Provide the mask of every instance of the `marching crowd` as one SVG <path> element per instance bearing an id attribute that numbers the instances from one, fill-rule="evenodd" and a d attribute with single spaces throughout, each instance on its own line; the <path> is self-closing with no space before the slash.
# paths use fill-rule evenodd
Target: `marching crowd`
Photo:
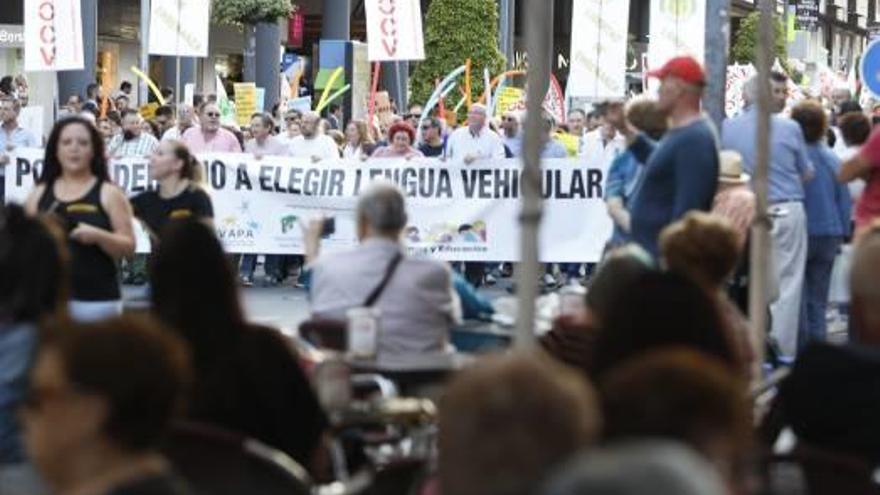
<path id="1" fill-rule="evenodd" d="M 583 308 L 559 316 L 535 349 L 484 357 L 450 377 L 440 396 L 436 450 L 415 487 L 420 493 L 499 495 L 606 493 L 723 494 L 879 493 L 874 471 L 880 460 L 876 379 L 880 374 L 880 211 L 880 131 L 872 133 L 870 118 L 844 94 L 829 113 L 820 101 L 786 102 L 784 74 L 773 74 L 774 113 L 770 129 L 770 212 L 773 240 L 769 340 L 761 343 L 747 321 L 750 227 L 758 213 L 749 175 L 755 173 L 758 78 L 745 85 L 746 107 L 717 130 L 700 108 L 707 77 L 696 60 L 675 57 L 650 76 L 661 80 L 657 99 L 602 103 L 589 113 L 574 109 L 563 124 L 545 115 L 543 158 L 577 157 L 606 171 L 605 200 L 615 228 L 600 266 L 560 265 L 558 276 L 572 283 L 589 274 Z M 473 105 L 459 128 L 417 106 L 379 126 L 356 120 L 345 123 L 335 107 L 327 117 L 293 110 L 253 114 L 248 130 L 222 125 L 218 102 L 208 96 L 193 106 L 160 107 L 149 121 L 130 108 L 125 86 L 112 102 L 93 84 L 83 100 L 72 98 L 46 140 L 43 172 L 24 204 L 0 207 L 0 494 L 124 495 L 193 493 L 191 482 L 169 456 L 182 425 L 195 423 L 241 434 L 289 456 L 320 483 L 335 479 L 334 419 L 315 392 L 319 380 L 296 344 L 276 330 L 247 321 L 238 287 L 252 284 L 257 256 L 228 257 L 213 230 L 212 200 L 200 186 L 198 153 L 216 151 L 301 157 L 310 160 L 437 157 L 465 162 L 522 155 L 522 115 L 507 112 L 497 121 L 484 106 Z M 356 210 L 359 245 L 345 252 L 321 253 L 323 219 L 303 225 L 307 251 L 301 256 L 267 256 L 265 272 L 279 284 L 294 267 L 309 290 L 313 323 L 343 319 L 349 310 L 375 305 L 382 313 L 378 355 L 430 355 L 449 351 L 449 330 L 461 317 L 462 307 L 483 305 L 473 287 L 496 278 L 496 264 L 468 264 L 462 277 L 442 263 L 408 256 L 401 242 L 407 227 L 406 198 L 395 185 L 379 182 L 361 192 Z M 848 345 L 826 343 L 826 317 L 831 272 L 844 243 L 852 244 Z M 0 84 L 0 171 L 17 147 L 39 147 L 43 141 L 17 124 L 23 89 Z M 108 161 L 120 156 L 148 156 L 156 188 L 130 198 L 109 180 Z M 122 314 L 119 264 L 128 259 L 130 277 L 149 281 L 149 309 L 145 315 Z M 765 344 L 776 364 L 792 365 L 769 405 L 758 400 L 766 368 L 758 359 Z M 133 218 L 144 224 L 154 245 L 149 259 L 134 257 Z M 550 265 L 546 285 L 559 284 Z"/>

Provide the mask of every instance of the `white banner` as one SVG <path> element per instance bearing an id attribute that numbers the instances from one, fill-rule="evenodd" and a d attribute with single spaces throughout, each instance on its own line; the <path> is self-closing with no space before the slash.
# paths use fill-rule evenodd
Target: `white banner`
<path id="1" fill-rule="evenodd" d="M 650 23 L 650 42 L 648 48 L 648 69 L 653 70 L 657 69 L 670 59 L 677 56 L 690 55 L 703 65 L 704 63 L 706 12 L 706 0 L 651 0 Z"/>
<path id="2" fill-rule="evenodd" d="M 425 56 L 421 16 L 421 6 L 419 0 L 366 0 L 365 4 L 369 61 L 376 61 L 424 60 Z"/>
<path id="3" fill-rule="evenodd" d="M 216 230 L 229 252 L 302 254 L 303 242 L 299 221 L 321 215 L 336 218 L 336 233 L 322 242 L 322 250 L 344 249 L 356 244 L 355 212 L 357 196 L 372 180 L 384 178 L 399 184 L 407 196 L 409 222 L 405 241 L 412 252 L 443 260 L 486 261 L 515 261 L 519 260 L 520 164 L 518 160 L 488 160 L 467 166 L 433 159 L 348 161 L 338 160 L 313 164 L 308 160 L 272 156 L 257 160 L 246 154 L 206 154 L 198 156 L 204 165 L 205 187 L 213 199 Z M 603 199 L 605 177 L 601 169 L 585 167 L 581 160 L 561 159 L 543 162 L 543 190 L 545 205 L 540 242 L 541 260 L 556 262 L 598 262 L 612 227 Z M 43 150 L 20 149 L 6 173 L 7 200 L 22 202 L 33 186 L 34 178 L 42 166 Z M 112 162 L 110 176 L 131 195 L 149 188 L 147 160 L 140 158 L 128 158 Z"/>
<path id="4" fill-rule="evenodd" d="M 49 71 L 80 70 L 84 68 L 82 20 L 79 0 L 24 0 L 25 71 Z"/>
<path id="5" fill-rule="evenodd" d="M 597 99 L 625 97 L 626 89 L 626 71 L 629 13 L 629 2 L 622 2 L 618 0 L 574 0 L 572 16 L 571 65 L 567 89 L 568 97 L 586 97 Z"/>
<path id="6" fill-rule="evenodd" d="M 149 54 L 186 57 L 208 57 L 210 7 L 204 0 L 151 0 L 151 11 L 149 33 Z"/>

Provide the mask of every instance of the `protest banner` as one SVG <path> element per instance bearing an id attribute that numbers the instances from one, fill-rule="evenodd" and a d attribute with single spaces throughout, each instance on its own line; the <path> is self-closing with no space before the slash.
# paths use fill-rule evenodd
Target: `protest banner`
<path id="1" fill-rule="evenodd" d="M 235 113 L 237 125 L 242 127 L 249 126 L 251 120 L 251 116 L 257 111 L 257 89 L 255 83 L 234 83 L 235 103 Z"/>
<path id="2" fill-rule="evenodd" d="M 623 98 L 626 93 L 626 71 L 629 13 L 629 2 L 622 2 L 611 0 L 574 0 L 572 11 L 571 50 L 570 59 L 571 65 L 567 88 L 568 97 L 588 97 L 594 100 L 609 98 Z"/>
<path id="3" fill-rule="evenodd" d="M 522 164 L 517 160 L 487 160 L 467 165 L 434 159 L 388 160 L 332 160 L 313 164 L 310 160 L 285 157 L 263 157 L 260 161 L 247 154 L 205 154 L 198 157 L 203 167 L 204 185 L 214 204 L 216 231 L 229 252 L 289 254 L 303 253 L 303 240 L 299 222 L 322 215 L 336 218 L 336 233 L 322 241 L 322 250 L 340 250 L 357 244 L 355 210 L 359 193 L 372 181 L 382 179 L 396 182 L 407 196 L 409 223 L 405 231 L 407 245 L 413 253 L 443 260 L 487 261 L 517 261 L 519 257 L 519 222 Z M 591 262 L 599 260 L 612 226 L 603 201 L 604 171 L 574 159 L 543 160 L 542 182 L 545 210 L 541 234 L 541 250 L 543 261 L 566 262 Z M 42 166 L 43 149 L 18 149 L 6 177 L 7 199 L 23 202 Z M 146 158 L 125 158 L 111 161 L 110 177 L 131 195 L 151 188 Z"/>
<path id="4" fill-rule="evenodd" d="M 24 53 L 25 71 L 53 71 L 80 70 L 84 68 L 84 56 L 81 8 L 80 1 L 42 0 L 24 0 Z"/>
<path id="5" fill-rule="evenodd" d="M 366 18 L 368 53 L 369 61 L 391 61 L 424 60 L 425 58 L 421 13 L 421 4 L 419 0 L 371 0 L 364 3 Z"/>
<path id="6" fill-rule="evenodd" d="M 183 57 L 208 57 L 208 52 L 210 9 L 206 7 L 204 0 L 152 0 L 150 6 L 149 53 L 155 55 L 161 55 Z"/>

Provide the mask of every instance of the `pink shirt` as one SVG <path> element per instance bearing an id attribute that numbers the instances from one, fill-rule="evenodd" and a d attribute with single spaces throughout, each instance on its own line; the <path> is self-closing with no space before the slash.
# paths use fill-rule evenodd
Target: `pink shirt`
<path id="1" fill-rule="evenodd" d="M 865 188 L 856 206 L 855 213 L 855 221 L 857 230 L 867 227 L 873 219 L 880 217 L 880 131 L 872 133 L 868 141 L 865 143 L 860 152 L 861 156 L 871 164 L 871 173 L 866 182 Z"/>
<path id="2" fill-rule="evenodd" d="M 425 156 L 418 150 L 412 147 L 409 148 L 406 152 L 402 153 L 398 152 L 391 146 L 385 146 L 376 150 L 371 156 L 371 158 L 421 158 Z"/>
<path id="3" fill-rule="evenodd" d="M 225 129 L 221 128 L 210 138 L 206 140 L 206 135 L 202 132 L 201 128 L 194 127 L 187 130 L 183 135 L 182 140 L 188 147 L 191 153 L 216 152 L 227 152 L 240 153 L 242 150 L 238 140 L 233 133 Z"/>
<path id="4" fill-rule="evenodd" d="M 731 185 L 721 183 L 715 197 L 711 212 L 730 221 L 737 234 L 739 242 L 741 248 L 745 246 L 749 231 L 755 215 L 756 207 L 756 197 L 747 184 Z"/>

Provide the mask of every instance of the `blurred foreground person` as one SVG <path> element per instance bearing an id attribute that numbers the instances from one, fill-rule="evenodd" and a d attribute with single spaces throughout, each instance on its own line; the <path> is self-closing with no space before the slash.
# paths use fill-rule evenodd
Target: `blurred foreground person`
<path id="1" fill-rule="evenodd" d="M 754 339 L 748 322 L 737 306 L 730 299 L 727 293 L 727 283 L 734 271 L 740 256 L 739 237 L 734 229 L 726 219 L 714 215 L 701 212 L 690 212 L 681 220 L 664 229 L 660 237 L 660 246 L 663 263 L 669 271 L 688 278 L 704 289 L 718 307 L 726 329 L 731 332 L 729 336 L 739 360 L 747 367 L 743 371 L 747 377 L 755 359 Z"/>
<path id="2" fill-rule="evenodd" d="M 314 317 L 344 320 L 347 310 L 364 306 L 386 277 L 390 277 L 374 303 L 380 314 L 381 328 L 378 345 L 378 354 L 398 355 L 445 352 L 449 338 L 449 329 L 460 313 L 453 292 L 450 271 L 443 263 L 406 256 L 400 241 L 407 222 L 405 200 L 399 188 L 389 183 L 380 182 L 371 186 L 360 195 L 357 208 L 357 235 L 361 243 L 353 249 L 318 256 L 324 220 L 312 221 L 304 234 L 307 262 L 312 263 L 311 310 Z"/>
<path id="3" fill-rule="evenodd" d="M 653 494 L 674 495 L 723 495 L 727 493 L 720 478 L 712 469 L 711 465 L 688 448 L 671 442 L 646 441 L 619 444 L 600 451 L 586 453 L 569 462 L 550 478 L 541 495 L 649 495 Z"/>
<path id="4" fill-rule="evenodd" d="M 25 493 L 31 495 L 46 493 L 26 458 L 21 439 L 19 419 L 17 413 L 24 399 L 28 375 L 32 365 L 39 337 L 38 324 L 49 318 L 62 318 L 66 311 L 67 261 L 62 232 L 53 225 L 28 217 L 20 206 L 10 205 L 0 208 L 0 320 L 0 493 Z"/>
<path id="5" fill-rule="evenodd" d="M 592 387 L 578 374 L 554 362 L 541 353 L 517 353 L 488 358 L 457 376 L 447 388 L 439 410 L 439 471 L 440 491 L 441 495 L 528 495 L 533 493 L 549 471 L 578 452 L 593 445 L 599 434 L 601 421 Z"/>
<path id="6" fill-rule="evenodd" d="M 611 251 L 599 267 L 595 276 L 591 279 L 589 289 L 586 295 L 586 311 L 582 314 L 570 314 L 562 315 L 553 322 L 553 328 L 539 339 L 540 345 L 553 357 L 584 372 L 587 377 L 592 367 L 594 349 L 598 333 L 606 317 L 611 304 L 641 276 L 653 270 L 651 256 L 634 243 Z"/>
<path id="7" fill-rule="evenodd" d="M 197 220 L 182 220 L 170 223 L 160 235 L 160 243 L 151 261 L 152 308 L 162 322 L 182 336 L 190 346 L 194 371 L 194 386 L 189 398 L 188 418 L 214 424 L 249 436 L 285 452 L 305 467 L 309 467 L 327 425 L 327 420 L 291 346 L 277 330 L 246 323 L 233 270 L 212 228 Z"/>
<path id="8" fill-rule="evenodd" d="M 599 379 L 610 370 L 628 360 L 659 349 L 674 347 L 685 347 L 716 358 L 738 372 L 744 368 L 714 300 L 701 288 L 689 280 L 676 274 L 648 272 L 638 277 L 616 294 L 603 318 L 602 325 L 597 337 L 593 357 L 593 376 Z"/>
<path id="9" fill-rule="evenodd" d="M 184 343 L 149 320 L 121 316 L 91 325 L 52 328 L 41 345 L 33 372 L 23 414 L 28 453 L 53 491 L 60 495 L 86 494 L 103 495 L 181 495 L 189 493 L 157 450 L 158 446 L 174 415 L 179 410 L 188 375 L 188 362 Z"/>
<path id="10" fill-rule="evenodd" d="M 748 493 L 743 490 L 746 478 L 744 470 L 752 444 L 752 421 L 746 381 L 734 373 L 722 362 L 693 350 L 678 348 L 659 351 L 629 360 L 608 373 L 599 385 L 605 422 L 604 437 L 605 442 L 628 441 L 651 438 L 681 442 L 702 454 L 728 486 L 728 493 Z"/>

